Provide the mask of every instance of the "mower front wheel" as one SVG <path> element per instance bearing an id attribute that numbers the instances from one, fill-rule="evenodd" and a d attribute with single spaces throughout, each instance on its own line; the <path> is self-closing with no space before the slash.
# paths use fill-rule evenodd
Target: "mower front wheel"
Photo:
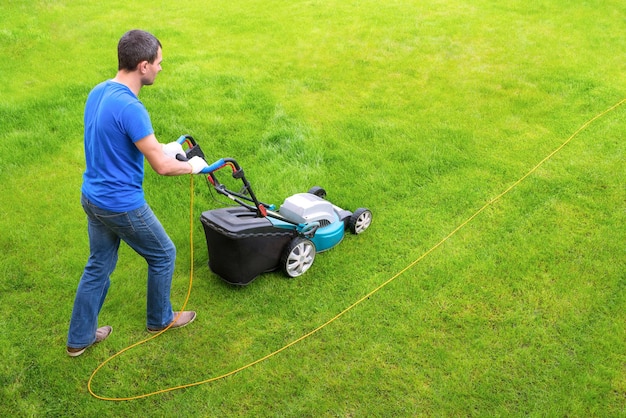
<path id="1" fill-rule="evenodd" d="M 308 239 L 307 239 L 300 236 L 293 238 L 283 251 L 281 258 L 281 267 L 286 275 L 291 278 L 297 277 L 305 273 L 311 266 L 315 258 L 316 251 L 314 243 Z"/>
<path id="2" fill-rule="evenodd" d="M 350 230 L 353 234 L 359 234 L 363 232 L 370 226 L 372 219 L 372 212 L 365 208 L 359 208 L 351 215 L 348 226 Z"/>

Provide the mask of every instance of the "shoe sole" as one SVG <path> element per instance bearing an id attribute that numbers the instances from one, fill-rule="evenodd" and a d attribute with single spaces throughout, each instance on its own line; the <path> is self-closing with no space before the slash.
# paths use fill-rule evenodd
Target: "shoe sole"
<path id="1" fill-rule="evenodd" d="M 75 357 L 79 356 L 85 352 L 87 348 L 86 346 L 85 348 L 84 348 L 80 350 L 75 352 L 73 351 L 66 350 L 67 354 L 71 357 Z"/>

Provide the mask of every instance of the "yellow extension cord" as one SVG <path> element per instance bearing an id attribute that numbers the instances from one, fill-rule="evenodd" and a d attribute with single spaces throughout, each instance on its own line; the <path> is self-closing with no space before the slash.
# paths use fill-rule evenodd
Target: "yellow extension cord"
<path id="1" fill-rule="evenodd" d="M 91 387 L 95 375 L 109 362 L 123 353 L 135 347 L 145 343 L 161 335 L 166 329 L 148 338 L 123 349 L 100 364 L 93 372 L 88 381 L 88 389 L 91 395 L 97 399 L 111 401 L 125 401 L 141 399 L 155 395 L 209 383 L 225 378 L 252 367 L 276 355 L 311 336 L 335 321 L 373 295 L 410 269 L 438 248 L 455 234 L 469 223 L 486 209 L 516 187 L 563 148 L 576 136 L 596 120 L 610 112 L 624 103 L 626 99 L 624 99 L 589 120 L 573 133 L 569 138 L 518 180 L 497 196 L 489 201 L 435 245 L 393 276 L 329 320 L 316 328 L 277 350 L 248 364 L 224 374 L 197 382 L 180 385 L 130 397 L 107 397 L 96 394 Z M 184 311 L 190 296 L 193 280 L 193 263 L 194 259 L 193 244 L 193 198 L 194 192 L 193 175 L 190 175 L 190 278 L 188 291 L 180 312 Z"/>

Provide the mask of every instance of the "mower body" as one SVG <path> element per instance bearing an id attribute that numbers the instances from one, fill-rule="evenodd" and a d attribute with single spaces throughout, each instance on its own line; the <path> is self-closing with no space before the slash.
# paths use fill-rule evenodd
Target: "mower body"
<path id="1" fill-rule="evenodd" d="M 245 207 L 220 208 L 203 212 L 201 218 L 206 238 L 209 255 L 209 268 L 228 283 L 236 285 L 246 285 L 263 273 L 277 270 L 283 267 L 284 259 L 290 243 L 298 237 L 305 237 L 313 243 L 316 252 L 326 251 L 334 247 L 342 241 L 352 212 L 342 209 L 315 195 L 308 193 L 300 193 L 287 198 L 274 217 L 271 212 L 266 216 L 260 217 Z"/>

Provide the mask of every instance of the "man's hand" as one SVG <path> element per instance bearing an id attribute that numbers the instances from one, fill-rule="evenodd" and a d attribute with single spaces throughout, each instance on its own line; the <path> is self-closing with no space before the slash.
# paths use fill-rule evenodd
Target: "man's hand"
<path id="1" fill-rule="evenodd" d="M 174 176 L 179 175 L 190 174 L 190 165 L 180 161 L 165 154 L 163 144 L 160 144 L 153 133 L 135 142 L 135 144 L 139 150 L 144 156 L 154 171 L 160 175 Z M 167 143 L 168 150 L 175 147 Z M 180 150 L 177 145 L 176 147 L 179 152 Z"/>
<path id="2" fill-rule="evenodd" d="M 181 154 L 184 156 L 186 155 L 184 149 L 183 151 L 182 145 L 177 142 L 171 142 L 167 144 L 162 144 L 162 149 L 164 154 L 172 158 L 176 158 L 177 154 Z"/>
<path id="3" fill-rule="evenodd" d="M 196 174 L 200 173 L 203 169 L 208 167 L 208 165 L 205 160 L 198 156 L 194 156 L 189 160 L 188 161 L 192 168 L 192 174 Z"/>

